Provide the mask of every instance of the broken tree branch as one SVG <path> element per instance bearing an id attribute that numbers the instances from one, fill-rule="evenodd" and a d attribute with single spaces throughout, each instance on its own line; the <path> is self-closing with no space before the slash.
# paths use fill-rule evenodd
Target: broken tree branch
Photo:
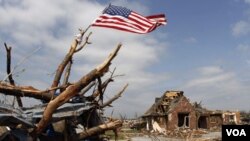
<path id="1" fill-rule="evenodd" d="M 114 81 L 114 79 L 113 78 L 118 76 L 122 76 L 120 75 L 113 76 L 116 69 L 115 67 L 114 69 L 111 73 L 110 77 L 103 82 L 101 86 L 102 92 L 103 93 L 104 93 L 109 83 Z M 101 90 L 97 90 L 95 91 L 94 91 L 92 95 L 92 99 L 94 99 L 100 95 L 102 93 L 98 92 Z"/>
<path id="2" fill-rule="evenodd" d="M 7 80 L 7 79 L 11 73 L 12 75 L 13 73 L 14 72 L 17 67 L 18 69 L 18 65 L 19 66 L 23 63 L 30 57 L 39 50 L 42 48 L 40 47 L 36 49 L 26 56 L 21 60 L 17 63 L 18 64 L 14 66 L 9 75 L 6 76 L 3 80 L 3 81 Z"/>
<path id="3" fill-rule="evenodd" d="M 102 105 L 103 103 L 103 95 L 102 82 L 100 77 L 97 78 L 98 82 L 98 88 L 99 96 L 99 100 L 101 103 Z"/>
<path id="4" fill-rule="evenodd" d="M 69 62 L 71 59 L 72 61 L 72 58 L 74 54 L 77 49 L 78 44 L 81 42 L 79 39 L 74 39 L 71 45 L 69 52 L 67 53 L 65 57 L 61 63 L 58 67 L 56 71 L 56 72 L 53 82 L 51 86 L 51 88 L 56 87 L 57 87 L 59 83 L 63 72 L 65 68 Z M 83 37 L 89 27 L 85 30 L 86 31 L 80 30 L 80 40 Z M 51 94 L 54 95 L 55 91 L 51 91 Z"/>
<path id="5" fill-rule="evenodd" d="M 111 77 L 109 78 L 102 83 L 101 88 L 104 89 L 108 86 L 109 83 L 114 81 Z M 94 99 L 100 95 L 99 90 L 98 89 L 94 91 L 91 97 L 93 98 L 91 99 Z"/>
<path id="6" fill-rule="evenodd" d="M 18 96 L 23 97 L 23 96 L 35 98 L 48 101 L 49 100 L 51 99 L 51 96 L 49 92 L 39 90 L 34 88 L 30 86 L 14 86 L 6 83 L 0 82 L 0 93 L 2 93 L 6 95 Z"/>
<path id="7" fill-rule="evenodd" d="M 68 83 L 69 78 L 71 70 L 72 64 L 73 64 L 73 60 L 71 59 L 67 65 L 67 66 L 64 76 L 63 85 L 67 85 Z M 60 89 L 60 92 L 64 91 L 66 89 Z"/>
<path id="8" fill-rule="evenodd" d="M 123 122 L 120 120 L 115 120 L 117 121 L 112 121 L 108 123 L 103 124 L 96 127 L 91 128 L 78 134 L 78 139 L 83 139 L 89 136 L 91 136 L 108 130 L 113 130 L 118 128 L 121 127 Z"/>
<path id="9" fill-rule="evenodd" d="M 11 50 L 12 48 L 7 46 L 7 45 L 8 44 L 4 43 L 7 55 L 6 54 L 7 60 L 6 64 L 7 62 L 7 73 L 9 81 L 11 85 L 15 85 L 15 83 L 12 76 L 11 69 Z"/>
<path id="10" fill-rule="evenodd" d="M 109 80 L 110 78 L 110 82 L 113 81 L 113 76 L 115 72 L 116 68 L 116 66 L 113 71 L 112 70 Z M 108 83 L 103 89 L 102 93 L 104 93 L 106 90 Z"/>
<path id="11" fill-rule="evenodd" d="M 86 38 L 84 43 L 77 49 L 76 48 L 75 53 L 78 52 L 84 48 L 87 44 L 91 44 L 91 42 L 89 42 L 89 37 L 91 36 L 92 32 L 90 32 Z"/>
<path id="12" fill-rule="evenodd" d="M 104 59 L 104 62 L 98 66 L 96 68 L 97 72 L 105 72 L 103 71 L 107 72 L 108 70 L 107 71 L 108 68 L 104 66 L 109 66 L 111 62 L 117 54 L 122 45 L 123 44 L 118 44 L 117 48 L 115 48 L 115 49 L 109 56 L 105 61 Z"/>
<path id="13" fill-rule="evenodd" d="M 79 94 L 79 95 L 83 95 L 91 89 L 96 83 L 95 82 L 91 82 L 89 85 L 82 90 L 81 91 Z"/>
<path id="14" fill-rule="evenodd" d="M 14 80 L 12 76 L 11 69 L 11 50 L 12 48 L 7 46 L 7 45 L 8 44 L 4 43 L 7 55 L 6 54 L 7 60 L 6 64 L 7 62 L 7 73 L 9 81 L 11 85 L 15 86 L 15 84 Z M 19 107 L 23 107 L 23 106 L 20 96 L 15 96 Z"/>
<path id="15" fill-rule="evenodd" d="M 23 97 L 30 97 L 38 99 L 45 101 L 48 101 L 52 99 L 52 97 L 50 93 L 50 91 L 59 89 L 63 89 L 67 88 L 67 87 L 72 84 L 69 84 L 58 87 L 52 88 L 45 90 L 40 90 L 35 88 L 31 86 L 14 86 L 8 83 L 0 82 L 0 93 L 2 93 L 6 95 L 18 96 Z M 57 96 L 53 96 L 54 99 Z"/>
<path id="16" fill-rule="evenodd" d="M 44 111 L 42 119 L 41 119 L 37 125 L 37 128 L 35 128 L 32 133 L 32 134 L 35 138 L 36 135 L 41 133 L 49 123 L 52 117 L 53 112 L 60 106 L 64 104 L 66 102 L 71 98 L 79 93 L 82 89 L 88 85 L 98 77 L 103 76 L 105 72 L 106 73 L 108 69 L 111 64 L 111 62 L 117 54 L 120 49 L 122 45 L 120 43 L 113 51 L 109 56 L 102 64 L 98 65 L 95 69 L 91 71 L 86 75 L 82 77 L 79 81 L 69 86 L 67 89 L 54 99 L 49 102 L 45 110 Z"/>
<path id="17" fill-rule="evenodd" d="M 112 105 L 112 102 L 119 98 L 120 96 L 121 98 L 122 93 L 125 91 L 128 86 L 128 84 L 126 84 L 121 91 L 112 98 L 110 99 L 102 105 L 99 107 L 103 108 L 110 105 L 111 103 Z"/>

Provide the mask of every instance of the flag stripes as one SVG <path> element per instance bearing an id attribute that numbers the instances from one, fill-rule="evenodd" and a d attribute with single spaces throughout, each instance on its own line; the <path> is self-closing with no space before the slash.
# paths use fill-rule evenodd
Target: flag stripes
<path id="1" fill-rule="evenodd" d="M 96 26 L 103 27 L 112 28 L 120 30 L 125 31 L 142 34 L 144 34 L 152 31 L 157 27 L 161 25 L 165 25 L 167 22 L 167 21 L 164 14 L 154 15 L 149 16 L 145 17 L 137 13 L 123 7 L 115 6 L 111 5 L 105 9 L 102 15 L 97 18 L 93 23 L 92 26 Z"/>

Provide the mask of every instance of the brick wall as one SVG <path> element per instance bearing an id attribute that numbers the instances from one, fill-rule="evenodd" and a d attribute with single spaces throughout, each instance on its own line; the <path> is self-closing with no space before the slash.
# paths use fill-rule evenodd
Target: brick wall
<path id="1" fill-rule="evenodd" d="M 196 129 L 197 125 L 196 118 L 196 113 L 193 106 L 190 103 L 187 99 L 186 97 L 182 97 L 180 101 L 178 103 L 178 105 L 177 105 L 169 112 L 167 125 L 167 129 L 169 130 L 173 130 L 177 128 L 178 128 L 178 113 L 189 113 L 189 125 L 190 129 Z"/>

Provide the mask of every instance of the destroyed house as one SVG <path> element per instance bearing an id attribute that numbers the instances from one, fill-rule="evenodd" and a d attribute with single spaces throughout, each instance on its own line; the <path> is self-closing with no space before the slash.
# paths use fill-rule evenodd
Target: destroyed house
<path id="1" fill-rule="evenodd" d="M 223 119 L 222 115 L 223 115 L 222 111 L 214 111 L 208 110 L 200 106 L 202 105 L 196 103 L 196 102 L 192 105 L 195 107 L 197 122 L 197 128 L 209 129 L 210 128 L 221 126 L 223 123 Z"/>
<path id="2" fill-rule="evenodd" d="M 186 128 L 195 129 L 196 127 L 196 113 L 195 109 L 189 101 L 183 94 L 183 91 L 167 91 L 161 96 L 163 97 L 157 98 L 155 99 L 155 103 L 150 107 L 142 117 L 147 124 L 147 129 L 149 130 L 154 129 L 155 124 L 158 124 L 158 126 L 164 129 L 171 130 L 173 130 L 179 127 L 180 128 Z"/>
<path id="3" fill-rule="evenodd" d="M 241 123 L 240 116 L 240 112 L 226 111 L 227 112 L 223 112 L 223 124 L 240 124 Z"/>
<path id="4" fill-rule="evenodd" d="M 147 130 L 154 130 L 158 127 L 165 130 L 173 130 L 179 128 L 184 128 L 195 129 L 200 128 L 207 129 L 215 127 L 219 127 L 223 124 L 227 124 L 231 121 L 235 121 L 235 123 L 239 123 L 237 119 L 238 115 L 231 113 L 224 113 L 221 111 L 213 111 L 205 109 L 201 105 L 196 102 L 192 105 L 189 100 L 183 95 L 183 91 L 166 91 L 160 98 L 156 98 L 154 103 L 145 113 L 141 118 L 146 122 L 146 126 Z"/>

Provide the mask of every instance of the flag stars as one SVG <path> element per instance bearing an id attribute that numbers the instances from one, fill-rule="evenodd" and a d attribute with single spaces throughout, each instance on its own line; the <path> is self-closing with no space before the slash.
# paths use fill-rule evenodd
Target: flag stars
<path id="1" fill-rule="evenodd" d="M 124 16 L 122 17 L 128 18 L 129 14 L 130 16 L 131 10 L 127 9 L 127 8 L 115 6 L 112 5 L 108 7 L 104 12 L 104 13 L 112 15 Z"/>

